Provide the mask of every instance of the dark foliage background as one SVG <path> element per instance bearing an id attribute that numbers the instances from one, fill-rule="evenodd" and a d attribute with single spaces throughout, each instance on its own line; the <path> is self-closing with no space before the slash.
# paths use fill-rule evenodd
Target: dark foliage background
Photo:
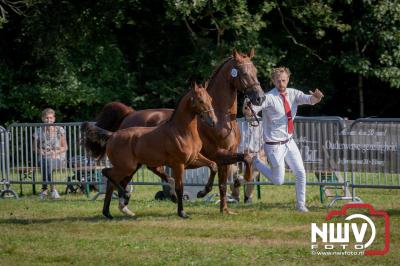
<path id="1" fill-rule="evenodd" d="M 269 73 L 273 67 L 282 65 L 290 67 L 292 74 L 290 86 L 306 91 L 319 87 L 325 94 L 324 102 L 317 106 L 300 108 L 299 115 L 335 115 L 348 117 L 352 119 L 365 116 L 398 117 L 400 113 L 398 106 L 400 79 L 400 1 L 353 1 L 349 0 L 329 1 L 255 1 L 233 0 L 229 1 L 179 0 L 157 1 L 153 0 L 71 1 L 29 0 L 15 7 L 12 1 L 2 1 L 0 5 L 7 13 L 0 18 L 0 124 L 8 124 L 14 122 L 36 122 L 40 120 L 40 111 L 48 106 L 57 110 L 58 121 L 79 121 L 92 119 L 105 103 L 117 100 L 138 109 L 164 107 L 174 107 L 176 99 L 190 86 L 190 81 L 204 82 L 222 61 L 231 54 L 232 47 L 247 53 L 253 46 L 256 50 L 255 60 L 260 80 L 265 90 L 270 90 Z"/>

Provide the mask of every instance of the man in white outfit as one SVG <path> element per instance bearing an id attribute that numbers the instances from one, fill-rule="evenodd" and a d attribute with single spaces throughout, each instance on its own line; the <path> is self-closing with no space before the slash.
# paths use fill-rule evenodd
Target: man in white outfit
<path id="1" fill-rule="evenodd" d="M 296 177 L 296 209 L 301 212 L 308 212 L 305 202 L 306 180 L 306 175 L 304 166 L 299 149 L 292 137 L 294 129 L 293 126 L 293 120 L 296 115 L 298 105 L 308 104 L 313 105 L 321 101 L 323 93 L 316 88 L 314 92 L 310 91 L 310 95 L 306 95 L 301 91 L 291 88 L 287 88 L 290 76 L 290 72 L 288 68 L 284 67 L 279 67 L 272 70 L 271 80 L 276 87 L 266 94 L 266 98 L 261 106 L 255 106 L 246 101 L 247 104 L 257 113 L 262 111 L 264 150 L 267 157 L 270 163 L 270 167 L 266 166 L 256 155 L 253 159 L 253 166 L 264 175 L 273 183 L 279 185 L 283 184 L 285 172 L 285 162 L 294 173 Z"/>

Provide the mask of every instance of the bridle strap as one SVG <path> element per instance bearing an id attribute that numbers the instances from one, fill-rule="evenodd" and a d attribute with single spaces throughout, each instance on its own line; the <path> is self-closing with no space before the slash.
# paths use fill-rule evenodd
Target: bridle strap
<path id="1" fill-rule="evenodd" d="M 205 113 L 208 113 L 214 111 L 214 108 L 209 108 L 211 109 L 201 111 L 197 114 L 201 115 Z"/>
<path id="2" fill-rule="evenodd" d="M 244 63 L 236 64 L 235 62 L 234 66 L 238 71 L 238 75 L 239 81 L 244 91 L 246 91 L 251 88 L 253 88 L 260 85 L 260 83 L 258 81 L 248 86 L 245 85 L 242 78 L 241 77 L 241 72 L 239 68 L 239 66 L 245 65 L 249 65 L 253 64 L 250 62 L 246 62 L 248 63 Z"/>
<path id="3" fill-rule="evenodd" d="M 215 108 L 209 108 L 211 109 L 201 111 L 200 113 L 207 113 L 215 110 L 213 109 Z"/>

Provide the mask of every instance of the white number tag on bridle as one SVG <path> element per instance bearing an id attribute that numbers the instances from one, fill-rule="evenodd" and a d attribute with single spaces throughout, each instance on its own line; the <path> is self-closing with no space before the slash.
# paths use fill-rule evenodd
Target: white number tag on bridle
<path id="1" fill-rule="evenodd" d="M 231 76 L 235 78 L 236 76 L 237 78 L 238 72 L 236 68 L 232 68 L 231 72 Z"/>

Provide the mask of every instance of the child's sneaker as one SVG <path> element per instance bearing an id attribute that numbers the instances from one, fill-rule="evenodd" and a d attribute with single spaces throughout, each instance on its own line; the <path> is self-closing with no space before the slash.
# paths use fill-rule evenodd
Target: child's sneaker
<path id="1" fill-rule="evenodd" d="M 60 197 L 60 196 L 57 190 L 55 189 L 54 188 L 51 192 L 51 198 L 54 199 L 59 199 Z"/>
<path id="2" fill-rule="evenodd" d="M 39 198 L 43 200 L 44 199 L 46 199 L 48 193 L 47 190 L 42 190 L 39 195 Z"/>

